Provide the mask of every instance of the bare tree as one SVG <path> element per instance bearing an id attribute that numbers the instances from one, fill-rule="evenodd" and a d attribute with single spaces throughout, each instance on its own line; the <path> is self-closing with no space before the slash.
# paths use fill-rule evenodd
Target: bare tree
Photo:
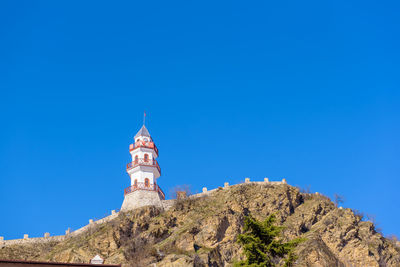
<path id="1" fill-rule="evenodd" d="M 387 237 L 387 238 L 396 243 L 400 240 L 398 238 L 396 235 L 392 234 Z"/>
<path id="2" fill-rule="evenodd" d="M 366 214 L 366 216 L 367 220 L 373 223 L 374 224 L 378 223 L 376 221 L 376 216 L 372 214 Z"/>
<path id="3" fill-rule="evenodd" d="M 352 210 L 354 214 L 360 221 L 364 219 L 365 217 L 364 213 L 356 209 L 352 209 Z"/>
<path id="4" fill-rule="evenodd" d="M 376 233 L 377 232 L 382 234 L 382 229 L 381 229 L 379 224 L 376 220 L 376 216 L 372 214 L 366 214 L 366 219 L 371 222 L 373 223 Z"/>
<path id="5" fill-rule="evenodd" d="M 344 203 L 345 199 L 345 197 L 341 195 L 335 193 L 334 196 L 335 200 L 335 204 L 337 208 L 340 204 Z"/>
<path id="6" fill-rule="evenodd" d="M 310 185 L 306 185 L 305 187 L 301 188 L 300 187 L 300 192 L 303 193 L 310 194 L 311 192 Z"/>
<path id="7" fill-rule="evenodd" d="M 179 186 L 175 186 L 172 190 L 172 197 L 179 200 L 183 199 L 191 195 L 191 193 L 190 186 L 188 185 L 177 185 Z"/>

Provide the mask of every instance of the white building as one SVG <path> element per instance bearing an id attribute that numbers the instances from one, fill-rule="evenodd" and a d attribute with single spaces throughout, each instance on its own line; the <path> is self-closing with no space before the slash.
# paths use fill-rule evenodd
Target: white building
<path id="1" fill-rule="evenodd" d="M 165 200 L 165 195 L 157 183 L 157 178 L 159 178 L 161 174 L 161 170 L 156 159 L 158 156 L 158 150 L 144 124 L 134 138 L 134 143 L 129 146 L 130 153 L 133 161 L 127 164 L 127 173 L 129 174 L 131 181 L 130 186 L 124 190 L 124 201 L 120 210 L 128 210 L 137 208 L 143 206 L 153 205 L 158 206 L 162 206 L 161 200 Z"/>
<path id="2" fill-rule="evenodd" d="M 93 264 L 103 264 L 104 262 L 104 260 L 98 255 L 95 256 L 95 257 L 91 259 L 90 263 Z"/>

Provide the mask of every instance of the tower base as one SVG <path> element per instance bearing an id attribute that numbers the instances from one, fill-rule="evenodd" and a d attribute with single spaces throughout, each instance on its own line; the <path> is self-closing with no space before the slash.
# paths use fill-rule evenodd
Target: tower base
<path id="1" fill-rule="evenodd" d="M 162 200 L 159 195 L 158 192 L 154 191 L 142 190 L 138 190 L 133 192 L 126 195 L 125 195 L 123 203 L 121 209 L 121 211 L 126 211 L 135 209 L 140 207 L 147 206 L 153 206 L 162 207 L 162 203 L 161 200 Z"/>

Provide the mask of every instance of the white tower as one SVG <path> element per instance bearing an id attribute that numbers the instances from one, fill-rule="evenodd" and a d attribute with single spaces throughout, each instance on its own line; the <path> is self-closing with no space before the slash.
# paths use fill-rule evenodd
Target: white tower
<path id="1" fill-rule="evenodd" d="M 161 200 L 165 200 L 165 195 L 157 183 L 157 178 L 159 178 L 161 174 L 161 170 L 156 159 L 158 156 L 158 150 L 144 124 L 134 138 L 134 143 L 129 146 L 130 153 L 132 157 L 132 162 L 127 164 L 127 173 L 129 174 L 131 181 L 131 185 L 124 190 L 124 201 L 120 210 L 129 210 L 148 205 L 162 206 Z"/>

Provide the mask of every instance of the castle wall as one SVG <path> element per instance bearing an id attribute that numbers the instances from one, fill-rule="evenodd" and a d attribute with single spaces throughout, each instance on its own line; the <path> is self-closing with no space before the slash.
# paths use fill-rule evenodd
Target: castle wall
<path id="1" fill-rule="evenodd" d="M 138 190 L 133 193 L 126 195 L 122 206 L 121 211 L 125 211 L 135 209 L 140 207 L 152 205 L 160 207 L 166 210 L 170 209 L 174 205 L 176 201 L 175 199 L 165 200 L 161 200 L 157 192 L 153 191 Z M 86 231 L 95 225 L 108 222 L 116 218 L 120 214 L 112 210 L 112 214 L 102 219 L 96 221 L 90 220 L 90 223 L 70 233 L 69 232 L 65 235 L 41 237 L 19 239 L 7 240 L 0 236 L 0 247 L 8 246 L 18 244 L 53 242 L 60 242 L 70 237 L 78 235 Z M 286 184 L 286 180 L 282 178 L 282 181 L 270 181 L 266 177 L 263 182 L 251 182 L 249 178 L 245 179 L 245 183 L 264 184 L 266 183 L 274 185 Z M 204 187 L 203 192 L 189 196 L 191 198 L 195 198 L 209 195 L 218 190 L 218 189 L 209 190 Z M 232 185 L 225 183 L 223 188 L 226 189 L 232 186 L 240 186 L 240 184 Z"/>
<path id="2" fill-rule="evenodd" d="M 10 245 L 21 244 L 38 243 L 53 242 L 51 241 L 59 242 L 65 239 L 65 237 L 64 235 L 60 235 L 60 236 L 41 237 L 30 238 L 22 239 L 16 239 L 10 240 L 0 241 L 0 248 L 2 244 L 2 241 L 4 244 L 2 245 Z"/>
<path id="3" fill-rule="evenodd" d="M 97 221 L 93 221 L 87 225 L 84 226 L 70 233 L 68 229 L 66 235 L 51 236 L 45 237 L 38 237 L 28 238 L 19 239 L 5 240 L 1 237 L 0 238 L 0 248 L 5 246 L 9 246 L 19 244 L 41 243 L 52 242 L 60 242 L 66 239 L 67 238 L 75 236 L 80 234 L 86 231 L 92 227 L 97 224 L 101 224 L 112 220 L 118 216 L 118 212 L 112 211 L 112 214 L 108 216 Z"/>

